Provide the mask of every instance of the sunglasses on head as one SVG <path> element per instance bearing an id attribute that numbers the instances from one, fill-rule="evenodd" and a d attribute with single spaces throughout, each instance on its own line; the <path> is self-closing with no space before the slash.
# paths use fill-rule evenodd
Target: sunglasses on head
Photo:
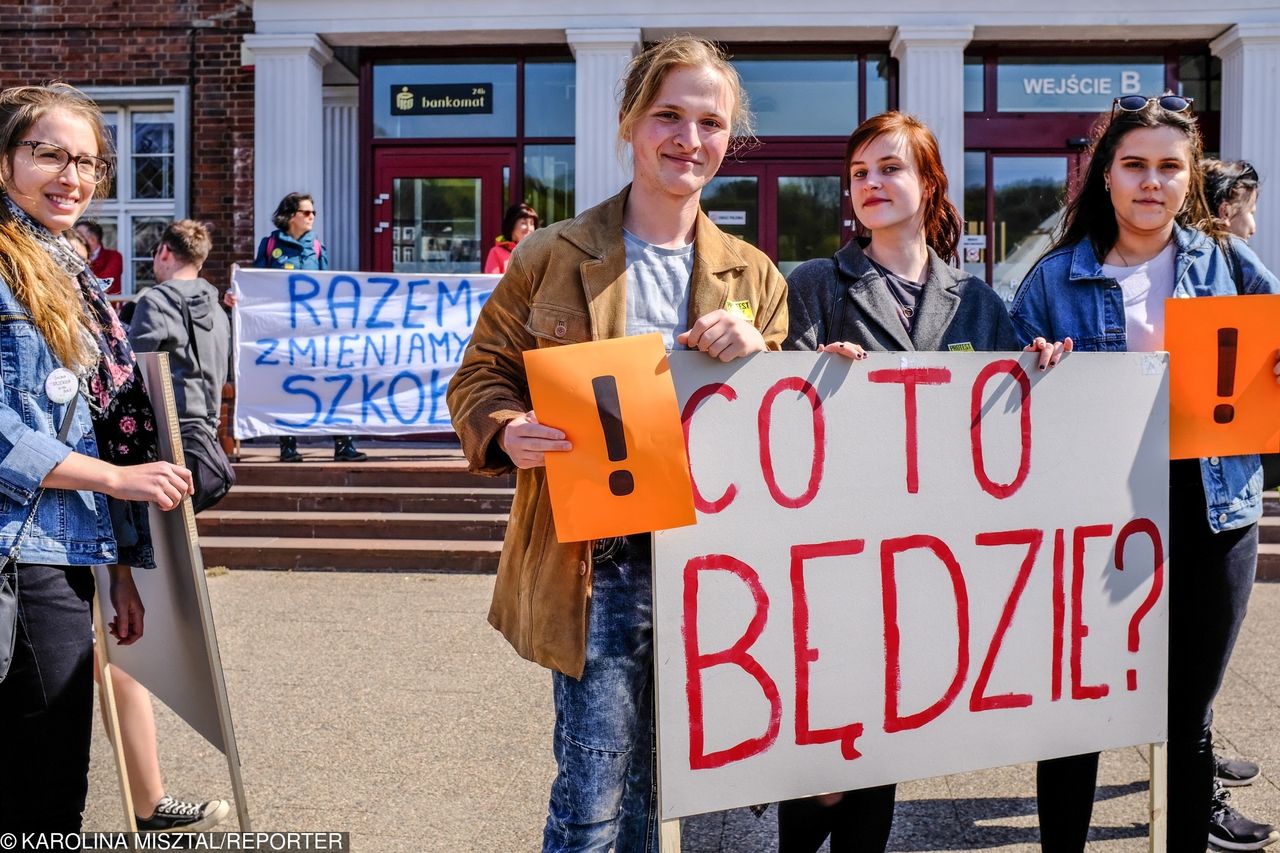
<path id="1" fill-rule="evenodd" d="M 1142 95 L 1129 95 L 1117 97 L 1113 100 L 1113 114 L 1118 110 L 1128 112 L 1138 112 L 1155 102 L 1164 110 L 1176 113 L 1185 111 L 1191 108 L 1194 103 L 1194 99 L 1175 95 L 1167 95 L 1155 97 L 1150 97 Z"/>

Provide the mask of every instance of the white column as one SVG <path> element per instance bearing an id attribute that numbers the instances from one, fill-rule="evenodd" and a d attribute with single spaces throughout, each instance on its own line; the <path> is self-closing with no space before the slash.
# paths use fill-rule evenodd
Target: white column
<path id="1" fill-rule="evenodd" d="M 1256 167 L 1262 180 L 1256 216 L 1259 229 L 1249 244 L 1273 272 L 1280 271 L 1280 101 L 1276 96 L 1276 83 L 1280 78 L 1280 23 L 1236 24 L 1210 44 L 1211 51 L 1222 60 L 1221 155 L 1224 159 L 1245 159 Z"/>
<path id="2" fill-rule="evenodd" d="M 566 29 L 567 41 L 574 53 L 576 62 L 575 145 L 575 209 L 580 213 L 617 193 L 630 179 L 630 168 L 624 166 L 617 153 L 616 138 L 618 122 L 620 82 L 628 64 L 641 47 L 641 31 L 636 28 L 622 29 Z"/>
<path id="3" fill-rule="evenodd" d="M 321 216 L 325 215 L 323 188 L 324 141 L 322 68 L 332 59 L 332 52 L 317 35 L 309 34 L 272 35 L 247 34 L 244 43 L 253 52 L 255 71 L 255 141 L 254 184 L 255 238 L 260 239 L 272 230 L 271 216 L 282 197 L 292 191 L 308 192 L 313 196 Z"/>
<path id="4" fill-rule="evenodd" d="M 325 201 L 317 227 L 323 237 L 329 253 L 331 268 L 347 270 L 358 269 L 359 263 L 358 225 L 359 216 L 358 201 L 358 86 L 330 86 L 324 88 L 323 97 L 324 150 L 322 191 Z"/>
<path id="5" fill-rule="evenodd" d="M 911 26 L 898 28 L 891 42 L 891 53 L 899 62 L 899 109 L 924 121 L 937 137 L 943 164 L 949 180 L 949 196 L 963 216 L 964 160 L 964 50 L 973 37 L 973 26 Z"/>

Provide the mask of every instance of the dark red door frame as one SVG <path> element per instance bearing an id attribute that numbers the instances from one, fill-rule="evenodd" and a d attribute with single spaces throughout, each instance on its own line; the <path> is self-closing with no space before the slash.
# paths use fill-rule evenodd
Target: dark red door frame
<path id="1" fill-rule="evenodd" d="M 778 179 L 782 177 L 803 177 L 840 176 L 842 167 L 842 158 L 818 159 L 811 156 L 803 160 L 783 159 L 769 159 L 754 157 L 750 160 L 726 161 L 719 171 L 717 176 L 732 177 L 755 177 L 757 181 L 757 200 L 759 215 L 758 231 L 760 243 L 757 247 L 776 263 L 778 259 L 777 209 Z M 841 213 L 841 223 L 848 218 L 847 208 L 848 202 L 842 196 Z"/>
<path id="2" fill-rule="evenodd" d="M 488 247 L 500 233 L 503 213 L 503 169 L 509 169 L 514 177 L 516 159 L 514 146 L 481 146 L 462 148 L 427 147 L 377 149 L 368 210 L 369 226 L 363 235 L 366 245 L 362 250 L 362 257 L 369 261 L 365 268 L 377 271 L 392 271 L 392 232 L 389 228 L 373 233 L 381 222 L 391 223 L 394 180 L 398 178 L 432 178 L 457 177 L 482 179 L 481 217 L 481 247 Z"/>

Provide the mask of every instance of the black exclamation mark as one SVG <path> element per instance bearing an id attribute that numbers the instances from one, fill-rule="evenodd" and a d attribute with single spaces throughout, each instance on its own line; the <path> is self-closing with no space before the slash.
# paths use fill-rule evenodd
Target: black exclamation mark
<path id="1" fill-rule="evenodd" d="M 628 456 L 620 409 L 620 405 L 615 377 L 609 375 L 593 378 L 592 385 L 597 404 L 597 410 L 604 433 L 608 458 L 612 462 L 624 461 Z M 622 468 L 609 474 L 609 485 L 611 493 L 620 497 L 631 494 L 635 488 L 632 473 Z"/>
<path id="2" fill-rule="evenodd" d="M 1218 371 L 1217 394 L 1221 397 L 1231 397 L 1234 392 L 1234 381 L 1237 353 L 1238 331 L 1235 327 L 1218 328 Z M 1234 418 L 1234 407 L 1229 404 L 1218 404 L 1214 410 L 1215 423 L 1224 424 L 1230 423 Z"/>

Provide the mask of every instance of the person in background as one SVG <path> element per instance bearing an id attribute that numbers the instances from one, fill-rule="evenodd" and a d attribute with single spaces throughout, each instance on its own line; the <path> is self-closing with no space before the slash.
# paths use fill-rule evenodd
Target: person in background
<path id="1" fill-rule="evenodd" d="M 260 241 L 253 263 L 253 267 L 292 270 L 329 270 L 329 262 L 326 249 L 313 230 L 317 213 L 314 200 L 308 193 L 292 192 L 281 199 L 273 215 L 274 231 Z M 369 457 L 355 447 L 353 435 L 334 436 L 334 460 L 342 462 L 364 462 Z M 280 461 L 285 462 L 300 462 L 304 459 L 297 449 L 296 436 L 280 436 Z"/>
<path id="2" fill-rule="evenodd" d="M 72 227 L 113 172 L 111 144 L 100 110 L 85 94 L 66 84 L 14 87 L 0 92 L 0 430 L 0 496 L 0 556 L 15 557 L 18 606 L 14 656 L 7 675 L 0 683 L 0 735 L 3 739 L 3 782 L 0 786 L 0 831 L 79 832 L 87 793 L 93 704 L 93 565 L 107 564 L 111 587 L 101 592 L 116 611 L 108 630 L 120 645 L 134 642 L 144 634 L 144 610 L 132 576 L 132 567 L 155 568 L 146 503 L 171 511 L 193 487 L 188 470 L 159 460 L 154 416 L 124 332 L 91 270 L 60 236 Z"/>
<path id="3" fill-rule="evenodd" d="M 182 219 L 166 227 L 153 254 L 154 277 L 158 284 L 143 291 L 138 299 L 128 338 L 136 352 L 168 352 L 178 419 L 185 425 L 193 421 L 211 432 L 215 441 L 222 386 L 226 380 L 231 326 L 219 302 L 217 289 L 200 276 L 200 269 L 212 246 L 208 230 L 202 223 Z M 159 764 L 154 713 L 149 691 L 124 671 L 114 666 L 111 670 L 121 737 L 138 829 L 158 831 L 197 831 L 211 828 L 226 818 L 231 806 L 221 799 L 200 803 L 177 800 L 166 794 Z M 186 302 L 192 322 L 189 327 L 181 305 Z M 190 334 L 193 329 L 197 340 L 194 346 Z"/>
<path id="4" fill-rule="evenodd" d="M 1255 168 L 1247 161 L 1224 161 L 1213 159 L 1205 159 L 1203 165 L 1206 201 L 1210 212 L 1225 222 L 1228 231 L 1246 242 L 1251 239 L 1256 230 L 1255 214 L 1258 197 L 1260 178 Z"/>
<path id="5" fill-rule="evenodd" d="M 1168 93 L 1154 98 L 1139 95 L 1116 97 L 1110 115 L 1102 115 L 1081 187 L 1068 204 L 1057 236 L 1018 288 L 1010 313 L 1021 338 L 1071 336 L 1078 351 L 1149 352 L 1165 350 L 1164 307 L 1167 299 L 1280 293 L 1280 283 L 1243 241 L 1228 234 L 1206 204 L 1201 166 L 1202 142 L 1190 99 Z M 1169 470 L 1168 831 L 1167 851 L 1203 853 L 1208 842 L 1230 850 L 1257 850 L 1280 839 L 1275 827 L 1249 819 L 1231 806 L 1226 788 L 1216 784 L 1211 732 L 1213 702 L 1223 681 L 1255 580 L 1262 504 L 1262 467 L 1258 454 L 1171 461 Z M 1083 850 L 1090 822 L 1098 764 L 1098 752 L 1043 763 L 1055 766 L 1056 785 L 1037 790 L 1042 807 L 1048 797 L 1071 822 L 1061 827 L 1077 838 L 1071 850 Z"/>
<path id="6" fill-rule="evenodd" d="M 88 243 L 80 236 L 79 232 L 74 229 L 63 233 L 63 238 L 77 255 L 87 263 L 89 259 L 89 250 Z"/>
<path id="7" fill-rule="evenodd" d="M 512 204 L 505 213 L 502 226 L 502 232 L 486 258 L 483 270 L 484 274 L 500 274 L 505 273 L 512 253 L 519 242 L 537 229 L 540 221 L 536 210 L 527 203 Z"/>
<path id="8" fill-rule="evenodd" d="M 102 243 L 104 232 L 102 228 L 95 220 L 84 219 L 76 224 L 75 230 L 86 243 L 89 249 L 88 261 L 94 275 L 107 284 L 105 292 L 109 295 L 117 295 L 121 293 L 124 263 L 122 253 L 106 247 Z"/>
<path id="9" fill-rule="evenodd" d="M 704 40 L 677 36 L 656 43 L 632 60 L 624 79 L 618 138 L 632 153 L 633 181 L 617 195 L 570 219 L 533 233 L 480 312 L 472 339 L 448 390 L 447 402 L 472 471 L 489 475 L 516 473 L 516 490 L 489 617 L 521 655 L 551 668 L 555 714 L 552 748 L 557 763 L 543 835 L 543 851 L 658 852 L 653 693 L 653 645 L 650 534 L 562 544 L 554 535 L 544 466 L 547 454 L 571 449 L 560 424 L 542 424 L 530 406 L 521 353 L 541 347 L 645 333 L 660 333 L 669 348 L 699 350 L 723 362 L 780 347 L 787 330 L 786 283 L 763 252 L 720 231 L 699 209 L 700 194 L 719 169 L 734 134 L 750 132 L 741 79 L 720 49 Z"/>

